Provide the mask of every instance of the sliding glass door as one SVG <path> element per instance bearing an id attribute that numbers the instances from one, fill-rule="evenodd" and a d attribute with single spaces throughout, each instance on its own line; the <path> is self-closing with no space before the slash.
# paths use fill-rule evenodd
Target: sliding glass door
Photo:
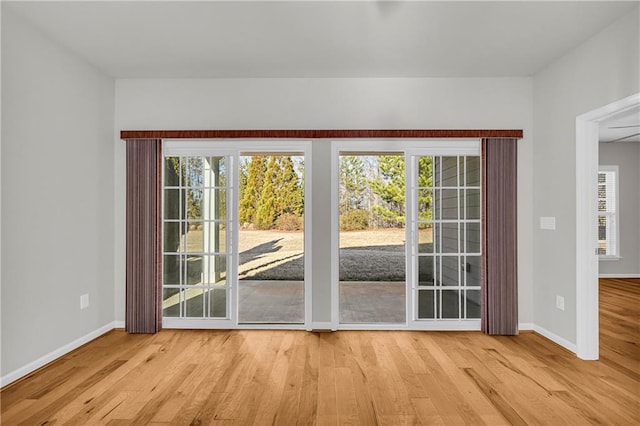
<path id="1" fill-rule="evenodd" d="M 333 319 L 336 328 L 480 329 L 481 230 L 481 169 L 479 140 L 461 141 L 355 141 L 335 142 L 333 147 L 334 175 L 334 211 L 335 258 Z"/>
<path id="2" fill-rule="evenodd" d="M 164 327 L 232 328 L 238 326 L 303 327 L 310 322 L 308 281 L 305 254 L 307 244 L 305 220 L 306 195 L 305 184 L 305 161 L 309 146 L 307 142 L 271 143 L 267 152 L 263 144 L 247 141 L 240 143 L 165 141 L 164 150 L 162 302 Z"/>

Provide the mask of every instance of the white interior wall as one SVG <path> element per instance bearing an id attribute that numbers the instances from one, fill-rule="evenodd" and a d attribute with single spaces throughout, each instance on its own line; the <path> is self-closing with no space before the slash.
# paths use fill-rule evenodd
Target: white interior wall
<path id="1" fill-rule="evenodd" d="M 557 230 L 553 231 L 534 229 L 533 243 L 534 297 L 534 322 L 556 340 L 576 344 L 576 262 L 575 250 L 576 238 L 575 222 L 576 210 L 576 117 L 638 92 L 640 88 L 639 49 L 639 12 L 637 8 L 539 72 L 533 77 L 533 113 L 535 142 L 533 146 L 533 200 L 533 212 L 536 223 L 542 215 L 556 217 Z M 565 297 L 564 310 L 555 308 L 556 295 Z"/>
<path id="2" fill-rule="evenodd" d="M 599 143 L 599 165 L 619 165 L 619 229 L 620 259 L 613 261 L 599 261 L 599 275 L 633 276 L 640 277 L 640 178 L 640 143 Z"/>
<path id="3" fill-rule="evenodd" d="M 416 78 L 412 79 L 124 79 L 116 81 L 116 139 L 120 130 L 148 129 L 345 129 L 424 128 L 428 129 L 503 128 L 524 130 L 524 139 L 518 143 L 519 295 L 520 322 L 533 323 L 532 250 L 532 90 L 530 78 L 490 78 L 478 79 Z M 314 289 L 313 322 L 328 322 L 330 302 L 330 252 L 329 213 L 330 151 L 328 143 L 321 141 L 313 144 L 313 169 L 314 173 L 313 208 L 325 207 L 326 215 L 314 210 L 313 275 Z M 115 252 L 116 320 L 124 320 L 125 242 L 125 143 L 116 141 L 115 159 Z"/>
<path id="4" fill-rule="evenodd" d="M 102 327 L 114 323 L 113 265 L 113 146 L 114 80 L 103 75 L 83 60 L 55 44 L 3 8 L 2 13 L 2 192 L 2 287 L 1 316 L 2 358 L 1 373 L 4 383 L 15 372 L 28 366 L 37 367 L 38 360 Z M 89 294 L 89 309 L 80 310 L 79 301 L 82 294 Z"/>

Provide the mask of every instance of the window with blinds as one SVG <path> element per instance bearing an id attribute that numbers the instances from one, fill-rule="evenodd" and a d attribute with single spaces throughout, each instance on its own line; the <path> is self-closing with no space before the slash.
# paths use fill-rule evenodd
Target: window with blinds
<path id="1" fill-rule="evenodd" d="M 619 248 L 618 207 L 618 166 L 600 166 L 598 176 L 598 253 L 601 258 L 615 258 L 619 257 Z"/>

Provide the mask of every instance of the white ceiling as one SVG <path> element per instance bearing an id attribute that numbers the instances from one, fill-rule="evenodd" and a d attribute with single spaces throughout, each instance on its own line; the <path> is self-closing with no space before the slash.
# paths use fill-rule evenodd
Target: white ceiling
<path id="1" fill-rule="evenodd" d="M 638 5 L 638 1 L 626 2 L 526 2 L 393 1 L 319 2 L 218 1 L 178 2 L 155 1 L 125 2 L 12 2 L 3 1 L 2 5 L 40 29 L 47 36 L 65 45 L 111 76 L 118 78 L 304 77 L 485 77 L 530 76 Z"/>
<path id="2" fill-rule="evenodd" d="M 612 143 L 610 142 L 621 143 L 640 142 L 640 106 L 636 106 L 627 110 L 617 114 L 600 123 L 599 128 L 599 137 L 601 142 Z"/>

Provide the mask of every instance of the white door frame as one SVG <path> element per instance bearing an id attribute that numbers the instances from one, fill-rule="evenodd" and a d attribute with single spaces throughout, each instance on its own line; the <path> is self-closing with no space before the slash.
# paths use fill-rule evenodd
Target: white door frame
<path id="1" fill-rule="evenodd" d="M 598 153 L 599 145 L 599 123 L 614 115 L 640 105 L 640 92 L 625 98 L 576 117 L 576 351 L 579 358 L 587 360 L 597 360 L 599 356 L 599 328 L 598 275 L 597 196 Z"/>

